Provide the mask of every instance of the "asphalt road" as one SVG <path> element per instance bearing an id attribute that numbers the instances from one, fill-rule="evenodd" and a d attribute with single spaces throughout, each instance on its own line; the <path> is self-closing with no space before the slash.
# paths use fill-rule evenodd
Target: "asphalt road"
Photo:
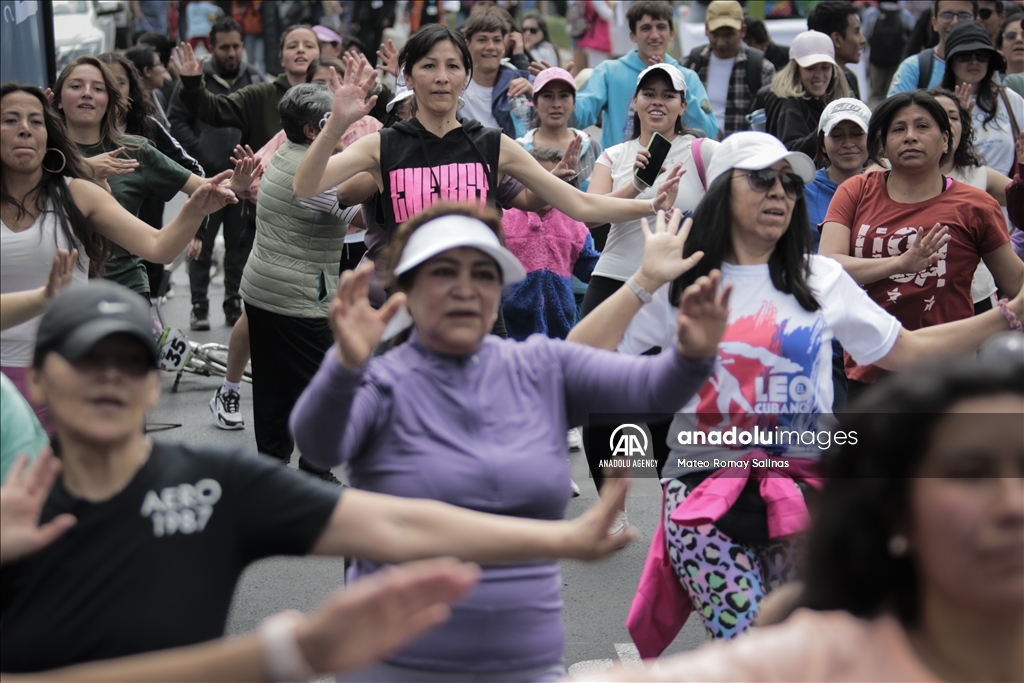
<path id="1" fill-rule="evenodd" d="M 567 638 L 566 661 L 572 674 L 609 666 L 614 662 L 639 660 L 624 623 L 656 525 L 661 501 L 657 479 L 634 479 L 627 506 L 630 523 L 640 531 L 638 540 L 609 559 L 596 563 L 562 562 L 564 611 Z M 286 609 L 312 610 L 324 598 L 343 583 L 342 559 L 304 558 L 272 558 L 255 564 L 245 573 L 237 589 L 228 622 L 228 633 L 235 634 L 255 629 L 264 617 Z M 252 426 L 252 394 L 249 385 L 242 385 L 242 411 L 247 424 L 243 431 L 223 431 L 216 428 L 208 404 L 221 379 L 184 374 L 176 393 L 170 392 L 175 376 L 166 372 L 160 404 L 148 417 L 151 428 L 162 422 L 181 426 L 151 433 L 154 439 L 195 444 L 244 446 L 255 451 L 255 441 Z M 215 277 L 210 290 L 212 330 L 203 333 L 189 330 L 189 286 L 184 265 L 171 276 L 175 294 L 162 306 L 166 321 L 197 342 L 215 341 L 227 344 L 230 328 L 225 326 L 221 306 L 223 295 L 223 277 Z M 574 480 L 579 484 L 583 494 L 570 503 L 568 517 L 578 516 L 593 503 L 597 495 L 582 452 L 569 454 Z M 678 652 L 699 646 L 706 638 L 700 623 L 693 616 L 667 652 Z M 180 203 L 173 201 L 168 208 L 168 218 Z M 345 473 L 339 468 L 335 471 L 341 479 Z"/>

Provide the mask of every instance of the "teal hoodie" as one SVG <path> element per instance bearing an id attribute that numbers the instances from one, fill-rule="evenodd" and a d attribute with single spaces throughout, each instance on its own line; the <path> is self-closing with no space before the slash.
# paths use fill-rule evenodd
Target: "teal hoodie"
<path id="1" fill-rule="evenodd" d="M 630 105 L 636 89 L 636 80 L 646 66 L 635 49 L 619 59 L 605 61 L 596 67 L 583 88 L 577 95 L 574 114 L 576 125 L 580 129 L 596 124 L 598 115 L 603 113 L 601 145 L 603 149 L 607 149 L 626 140 L 626 127 L 630 122 L 628 118 Z M 687 127 L 701 130 L 711 139 L 717 138 L 718 128 L 705 88 L 696 72 L 683 66 L 667 53 L 663 61 L 678 68 L 684 76 L 687 92 L 687 107 L 683 116 L 683 122 Z"/>

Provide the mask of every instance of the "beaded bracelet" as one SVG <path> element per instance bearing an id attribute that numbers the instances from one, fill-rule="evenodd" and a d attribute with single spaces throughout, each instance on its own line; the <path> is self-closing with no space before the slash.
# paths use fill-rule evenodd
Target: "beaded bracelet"
<path id="1" fill-rule="evenodd" d="M 1024 325 L 1014 312 L 1009 309 L 1008 303 L 1008 299 L 1002 298 L 996 303 L 1009 324 L 1011 329 L 1018 332 L 1024 331 Z"/>

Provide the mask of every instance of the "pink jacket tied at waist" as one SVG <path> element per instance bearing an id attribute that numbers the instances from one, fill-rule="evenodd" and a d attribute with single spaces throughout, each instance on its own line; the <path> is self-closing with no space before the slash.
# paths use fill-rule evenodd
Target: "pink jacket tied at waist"
<path id="1" fill-rule="evenodd" d="M 760 480 L 760 492 L 767 505 L 769 534 L 771 538 L 784 538 L 801 532 L 808 527 L 809 517 L 803 496 L 793 479 L 802 480 L 818 489 L 822 487 L 816 460 L 790 458 L 788 467 L 752 468 L 731 467 L 719 469 L 691 491 L 685 500 L 669 517 L 672 521 L 682 526 L 700 526 L 717 521 L 733 506 L 751 476 Z M 668 553 L 662 514 L 625 624 L 642 658 L 658 657 L 674 639 L 686 621 L 693 608 L 692 602 L 674 572 Z M 763 451 L 757 450 L 735 460 L 748 462 L 769 457 Z"/>

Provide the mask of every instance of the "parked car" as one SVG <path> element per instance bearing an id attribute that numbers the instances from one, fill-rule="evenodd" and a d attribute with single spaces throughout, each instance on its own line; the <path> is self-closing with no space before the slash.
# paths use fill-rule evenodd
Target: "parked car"
<path id="1" fill-rule="evenodd" d="M 54 37 L 56 52 L 56 68 L 58 73 L 69 63 L 80 56 L 91 54 L 96 55 L 113 50 L 115 46 L 115 24 L 113 15 L 124 10 L 124 3 L 118 0 L 106 0 L 101 3 L 96 0 L 53 0 Z"/>

